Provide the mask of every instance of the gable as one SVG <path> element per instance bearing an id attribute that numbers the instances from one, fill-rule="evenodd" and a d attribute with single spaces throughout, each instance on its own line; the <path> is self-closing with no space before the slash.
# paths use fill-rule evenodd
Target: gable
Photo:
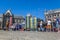
<path id="1" fill-rule="evenodd" d="M 12 17 L 12 15 L 10 10 L 6 10 L 8 11 L 4 14 L 7 15 L 11 15 Z"/>

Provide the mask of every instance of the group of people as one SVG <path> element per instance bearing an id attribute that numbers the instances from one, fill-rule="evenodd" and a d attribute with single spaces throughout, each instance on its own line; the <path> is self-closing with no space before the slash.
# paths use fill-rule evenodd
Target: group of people
<path id="1" fill-rule="evenodd" d="M 10 30 L 14 31 L 22 29 L 22 25 L 18 23 L 15 23 L 10 26 L 9 27 L 9 23 L 6 23 L 6 27 L 3 28 L 3 30 Z"/>
<path id="2" fill-rule="evenodd" d="M 39 28 L 40 30 L 41 31 L 45 31 L 52 32 L 50 31 L 55 32 L 56 32 L 60 31 L 60 19 L 58 18 L 54 18 L 52 22 L 50 19 L 46 20 L 48 21 L 44 23 L 43 21 L 40 21 L 40 25 L 39 23 L 40 26 Z"/>
<path id="3" fill-rule="evenodd" d="M 60 31 L 60 18 L 54 18 L 52 22 L 49 18 L 45 23 L 44 21 L 40 21 L 37 25 L 37 29 L 36 27 L 37 31 L 47 32 L 45 31 L 52 32 L 50 31 L 55 32 L 56 32 Z M 6 27 L 7 30 L 11 29 L 14 30 L 18 30 L 23 29 L 23 31 L 27 29 L 24 29 L 24 26 L 22 24 L 18 24 L 16 23 L 9 27 L 8 23 L 6 23 L 7 25 L 7 29 Z"/>

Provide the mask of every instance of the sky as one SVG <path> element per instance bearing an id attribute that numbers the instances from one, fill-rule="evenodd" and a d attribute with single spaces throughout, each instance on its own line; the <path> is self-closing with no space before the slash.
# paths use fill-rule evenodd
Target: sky
<path id="1" fill-rule="evenodd" d="M 42 19 L 45 19 L 44 12 L 46 8 L 46 10 L 55 9 L 59 9 L 60 7 L 60 0 L 0 0 L 0 14 L 1 14 L 5 13 L 8 9 L 12 11 L 11 12 L 15 15 L 20 16 L 24 16 L 24 17 L 29 13 L 33 16 L 35 16 Z"/>

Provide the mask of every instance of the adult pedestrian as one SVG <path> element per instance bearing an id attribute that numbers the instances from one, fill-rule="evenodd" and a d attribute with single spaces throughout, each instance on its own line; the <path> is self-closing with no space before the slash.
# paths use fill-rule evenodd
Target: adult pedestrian
<path id="1" fill-rule="evenodd" d="M 40 31 L 44 31 L 43 22 L 41 20 L 40 25 Z"/>
<path id="2" fill-rule="evenodd" d="M 49 18 L 47 21 L 47 26 L 46 31 L 51 31 L 51 20 Z"/>
<path id="3" fill-rule="evenodd" d="M 58 26 L 57 27 L 59 32 L 60 30 L 60 17 L 58 20 Z"/>

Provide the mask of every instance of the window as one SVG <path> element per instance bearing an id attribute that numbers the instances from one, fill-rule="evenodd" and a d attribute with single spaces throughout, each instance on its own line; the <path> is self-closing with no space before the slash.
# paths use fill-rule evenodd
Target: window
<path id="1" fill-rule="evenodd" d="M 49 16 L 48 17 L 49 19 Z"/>
<path id="2" fill-rule="evenodd" d="M 59 14 L 56 15 L 59 17 Z"/>
<path id="3" fill-rule="evenodd" d="M 46 17 L 47 19 L 47 16 Z"/>
<path id="4" fill-rule="evenodd" d="M 51 19 L 51 14 L 50 17 Z"/>
<path id="5" fill-rule="evenodd" d="M 17 22 L 16 18 L 15 20 L 15 24 Z"/>
<path id="6" fill-rule="evenodd" d="M 51 15 L 54 17 L 56 17 L 56 14 L 53 14 L 55 15 Z"/>
<path id="7" fill-rule="evenodd" d="M 48 15 L 50 16 L 46 16 L 49 18 L 51 18 L 51 15 Z"/>

